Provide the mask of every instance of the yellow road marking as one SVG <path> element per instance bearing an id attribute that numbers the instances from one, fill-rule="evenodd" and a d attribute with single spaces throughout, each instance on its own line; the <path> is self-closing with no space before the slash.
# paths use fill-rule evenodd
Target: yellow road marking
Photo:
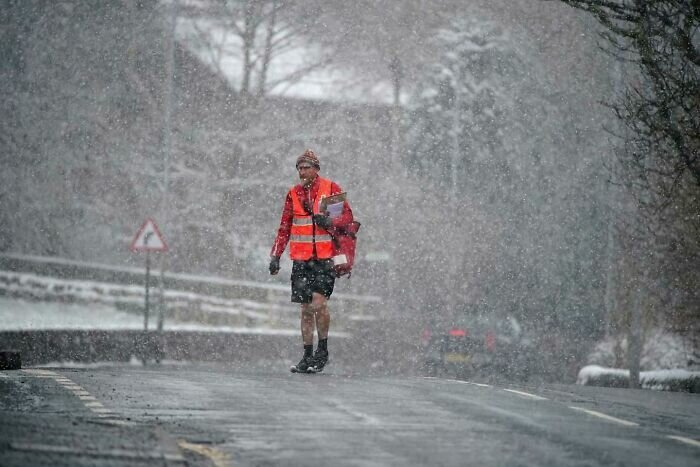
<path id="1" fill-rule="evenodd" d="M 178 445 L 183 449 L 189 450 L 208 458 L 217 467 L 226 467 L 231 465 L 230 455 L 214 448 L 207 446 L 198 444 L 190 443 L 184 440 L 179 440 Z"/>

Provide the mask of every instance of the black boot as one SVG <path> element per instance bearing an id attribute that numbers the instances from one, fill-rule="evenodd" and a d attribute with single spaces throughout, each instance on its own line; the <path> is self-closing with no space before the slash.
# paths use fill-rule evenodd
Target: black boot
<path id="1" fill-rule="evenodd" d="M 318 348 L 315 352 L 309 365 L 308 372 L 312 372 L 317 373 L 323 371 L 324 368 L 328 361 L 329 357 L 328 351 L 322 348 Z"/>
<path id="2" fill-rule="evenodd" d="M 308 372 L 308 371 L 313 359 L 312 353 L 313 345 L 309 344 L 310 345 L 304 345 L 304 354 L 302 358 L 297 365 L 293 365 L 290 369 L 291 372 L 296 373 L 304 373 Z"/>
<path id="3" fill-rule="evenodd" d="M 312 361 L 313 357 L 308 357 L 304 356 L 299 362 L 298 364 L 291 366 L 290 370 L 294 373 L 305 373 L 309 371 L 310 365 Z"/>

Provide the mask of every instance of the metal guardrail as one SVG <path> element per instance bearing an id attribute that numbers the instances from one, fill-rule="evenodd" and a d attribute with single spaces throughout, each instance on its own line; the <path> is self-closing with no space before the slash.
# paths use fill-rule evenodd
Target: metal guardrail
<path id="1" fill-rule="evenodd" d="M 143 285 L 145 281 L 145 268 L 131 267 L 123 267 L 98 263 L 92 263 L 60 258 L 10 253 L 0 253 L 0 270 L 54 277 L 66 280 L 81 280 L 133 286 Z M 224 278 L 216 276 L 211 276 L 166 272 L 164 276 L 164 289 L 195 293 L 204 296 L 219 297 L 230 300 L 241 299 L 274 305 L 276 309 L 291 307 L 289 299 L 290 289 L 287 285 Z M 380 296 L 333 293 L 332 310 L 352 321 L 357 320 L 375 319 L 379 316 L 382 300 Z M 154 276 L 160 274 L 157 270 L 152 272 Z M 152 277 L 153 284 L 157 281 Z"/>

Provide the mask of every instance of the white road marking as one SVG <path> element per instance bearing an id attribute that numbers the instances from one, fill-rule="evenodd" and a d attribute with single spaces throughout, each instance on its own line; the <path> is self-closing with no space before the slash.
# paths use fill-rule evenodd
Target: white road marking
<path id="1" fill-rule="evenodd" d="M 463 384 L 473 385 L 481 387 L 493 387 L 490 385 L 481 383 L 477 383 L 468 381 L 453 379 L 444 379 L 435 377 L 425 376 L 421 378 L 423 379 L 432 380 L 439 380 L 446 381 L 455 382 Z"/>
<path id="2" fill-rule="evenodd" d="M 75 390 L 79 390 L 83 389 L 80 385 L 76 384 L 71 382 L 72 383 L 58 383 L 60 384 L 67 389 Z"/>
<path id="3" fill-rule="evenodd" d="M 548 400 L 547 398 L 540 396 L 521 391 L 510 389 L 505 389 L 505 388 L 502 390 L 509 392 L 517 394 L 526 397 L 536 400 Z"/>
<path id="4" fill-rule="evenodd" d="M 54 372 L 47 370 L 38 370 L 31 369 L 22 371 L 27 375 L 37 378 L 49 378 L 54 380 L 60 385 L 72 393 L 82 401 L 85 407 L 92 411 L 98 419 L 94 423 L 99 423 L 120 426 L 136 426 L 135 422 L 119 419 L 119 416 L 110 409 L 104 407 L 104 405 L 82 387 L 71 380 Z M 106 452 L 84 451 L 78 451 L 62 450 L 65 448 L 46 445 L 36 444 L 25 444 L 19 443 L 12 446 L 16 450 L 28 450 L 50 452 L 75 452 L 80 454 L 95 455 L 111 457 L 123 457 L 144 458 L 140 454 L 135 456 L 132 452 L 124 456 L 120 450 L 111 450 Z M 152 454 L 146 453 L 146 458 L 163 459 L 180 462 L 184 462 L 184 458 L 180 454 L 158 453 Z M 0 373 L 0 377 L 6 377 L 6 376 Z"/>
<path id="5" fill-rule="evenodd" d="M 338 409 L 367 424 L 372 425 L 381 425 L 381 421 L 377 418 L 365 413 L 356 410 L 352 408 L 345 405 L 337 400 L 327 400 L 328 404 Z"/>
<path id="6" fill-rule="evenodd" d="M 480 387 L 491 387 L 491 385 L 481 383 L 477 383 L 468 381 L 452 379 L 448 379 L 447 381 L 450 381 L 459 383 L 463 384 L 472 385 Z"/>
<path id="7" fill-rule="evenodd" d="M 93 396 L 81 386 L 75 383 L 67 377 L 59 375 L 53 372 L 49 372 L 44 370 L 27 370 L 27 372 L 37 377 L 50 377 L 65 389 L 71 392 L 83 402 L 84 406 L 101 418 L 112 417 L 118 417 L 111 409 L 107 408 Z M 116 424 L 122 424 L 126 425 L 131 423 L 125 421 L 122 423 L 113 423 Z"/>
<path id="8" fill-rule="evenodd" d="M 133 422 L 119 419 L 104 419 L 94 423 L 96 423 L 105 424 L 119 426 L 133 426 L 137 425 Z"/>
<path id="9" fill-rule="evenodd" d="M 688 444 L 692 446 L 699 447 L 700 447 L 700 441 L 693 439 L 680 436 L 671 435 L 667 435 L 668 438 Z"/>
<path id="10" fill-rule="evenodd" d="M 98 407 L 104 407 L 102 403 L 98 401 L 94 400 L 96 401 L 84 402 L 84 405 L 89 408 Z"/>
<path id="11" fill-rule="evenodd" d="M 627 426 L 639 426 L 638 423 L 628 421 L 614 417 L 598 412 L 579 407 L 570 406 L 571 409 L 587 413 L 588 414 L 594 416 L 613 422 L 621 424 Z"/>
<path id="12" fill-rule="evenodd" d="M 8 378 L 8 376 L 1 373 L 0 374 L 0 378 Z"/>

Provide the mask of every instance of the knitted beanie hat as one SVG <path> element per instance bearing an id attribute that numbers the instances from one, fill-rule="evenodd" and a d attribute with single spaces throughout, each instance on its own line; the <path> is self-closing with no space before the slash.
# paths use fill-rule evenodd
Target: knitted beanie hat
<path id="1" fill-rule="evenodd" d="M 314 152 L 310 149 L 306 149 L 302 155 L 298 157 L 296 162 L 296 166 L 303 162 L 307 162 L 318 169 L 320 169 L 320 163 L 318 158 Z"/>

